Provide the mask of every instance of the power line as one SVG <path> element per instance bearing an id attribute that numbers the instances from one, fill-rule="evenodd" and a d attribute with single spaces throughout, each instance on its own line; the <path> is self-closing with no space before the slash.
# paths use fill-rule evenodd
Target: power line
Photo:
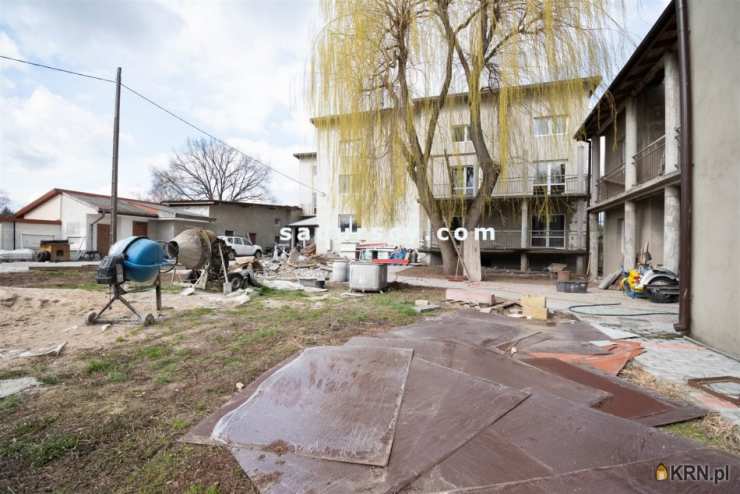
<path id="1" fill-rule="evenodd" d="M 39 63 L 29 61 L 6 56 L 0 55 L 0 58 L 7 60 L 39 67 L 61 72 L 82 77 L 87 78 L 93 79 L 110 83 L 116 83 L 114 80 L 92 75 L 61 68 Z"/>
<path id="2" fill-rule="evenodd" d="M 255 158 L 198 126 L 170 110 L 138 91 L 122 83 L 121 86 L 133 94 L 186 125 L 215 141 L 249 158 L 259 165 L 271 170 L 271 171 L 300 185 L 325 196 L 324 192 L 289 175 L 278 170 L 272 166 L 267 164 L 260 160 Z M 3 59 L 78 76 L 110 83 L 117 83 L 114 80 L 57 67 L 7 56 L 0 55 L 0 59 Z"/>

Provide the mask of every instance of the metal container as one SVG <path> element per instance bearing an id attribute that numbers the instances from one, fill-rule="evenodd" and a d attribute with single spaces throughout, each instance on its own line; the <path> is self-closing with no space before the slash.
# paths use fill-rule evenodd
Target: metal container
<path id="1" fill-rule="evenodd" d="M 387 286 L 387 265 L 382 264 L 380 265 L 367 262 L 354 262 L 349 264 L 349 285 L 351 290 L 362 291 L 379 291 L 384 290 Z"/>
<path id="2" fill-rule="evenodd" d="M 337 260 L 332 263 L 331 282 L 348 282 L 348 262 L 345 260 Z"/>
<path id="3" fill-rule="evenodd" d="M 574 293 L 586 293 L 588 284 L 586 281 L 559 281 L 555 284 L 558 292 Z"/>

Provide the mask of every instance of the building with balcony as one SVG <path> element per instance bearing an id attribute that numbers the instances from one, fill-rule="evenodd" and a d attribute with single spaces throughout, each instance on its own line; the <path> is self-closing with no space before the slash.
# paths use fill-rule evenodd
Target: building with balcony
<path id="1" fill-rule="evenodd" d="M 607 274 L 621 268 L 628 270 L 634 268 L 640 253 L 649 252 L 653 263 L 677 272 L 679 260 L 679 206 L 680 184 L 679 145 L 679 77 L 676 47 L 677 37 L 675 17 L 664 14 L 609 88 L 610 98 L 604 97 L 585 120 L 580 135 L 591 143 L 591 199 L 589 205 L 590 229 L 595 235 L 601 231 L 602 242 L 592 241 L 591 260 L 602 259 L 602 273 Z M 590 271 L 592 279 L 599 275 L 595 263 Z"/>
<path id="2" fill-rule="evenodd" d="M 515 127 L 516 145 L 512 147 L 514 156 L 499 178 L 484 216 L 479 225 L 465 225 L 471 229 L 477 226 L 495 228 L 495 239 L 481 241 L 483 264 L 522 269 L 543 268 L 553 262 L 564 262 L 582 273 L 586 267 L 587 246 L 588 146 L 570 138 L 586 114 L 589 97 L 597 82 L 595 78 L 585 78 L 576 82 L 580 92 L 567 114 L 554 113 L 544 101 L 543 91 L 556 86 L 558 82 L 522 88 L 525 96 L 513 111 L 510 127 Z M 424 211 L 418 202 L 416 187 L 409 183 L 407 196 L 403 201 L 405 213 L 391 226 L 362 225 L 343 201 L 350 190 L 351 177 L 333 168 L 332 152 L 336 152 L 338 135 L 335 117 L 320 117 L 312 120 L 316 130 L 317 153 L 297 153 L 301 178 L 312 177 L 311 184 L 323 193 L 311 193 L 317 220 L 316 239 L 318 251 L 352 252 L 352 244 L 381 242 L 418 250 L 428 263 L 441 262 L 438 240 Z M 466 123 L 468 119 L 467 94 L 450 95 L 441 113 L 432 149 L 429 182 L 434 198 L 439 201 L 472 200 L 478 189 L 480 173 Z M 481 109 L 485 135 L 489 142 L 496 142 L 496 91 L 488 91 L 483 93 Z M 459 218 L 453 217 L 451 228 L 462 226 Z M 307 189 L 304 195 L 307 202 L 310 193 Z M 490 150 L 497 152 L 495 144 Z"/>
<path id="3" fill-rule="evenodd" d="M 740 167 L 737 163 L 740 150 L 740 65 L 731 61 L 738 59 L 739 42 L 740 3 L 734 0 L 672 0 L 665 9 L 588 117 L 575 137 L 590 143 L 589 251 L 592 267 L 599 263 L 593 260 L 603 258 L 602 274 L 634 267 L 641 251 L 649 251 L 653 263 L 677 271 L 682 285 L 676 329 L 736 357 L 740 357 L 740 331 L 736 328 L 740 315 L 740 264 L 736 257 L 740 251 Z M 591 275 L 595 279 L 599 273 L 592 268 Z"/>

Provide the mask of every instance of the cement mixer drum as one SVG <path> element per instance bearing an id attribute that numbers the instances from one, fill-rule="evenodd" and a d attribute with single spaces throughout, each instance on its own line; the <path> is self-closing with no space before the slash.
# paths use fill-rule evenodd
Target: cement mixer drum
<path id="1" fill-rule="evenodd" d="M 213 231 L 195 228 L 185 230 L 179 234 L 167 244 L 166 250 L 169 257 L 176 258 L 178 263 L 189 269 L 199 269 L 203 268 L 212 256 L 212 246 L 217 239 L 216 235 Z"/>

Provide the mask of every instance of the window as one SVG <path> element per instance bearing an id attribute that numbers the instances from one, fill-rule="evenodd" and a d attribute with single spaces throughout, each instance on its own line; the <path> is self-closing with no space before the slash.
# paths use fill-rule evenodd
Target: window
<path id="1" fill-rule="evenodd" d="M 338 176 L 338 188 L 340 194 L 345 194 L 349 193 L 350 189 L 350 183 L 351 175 L 343 174 Z"/>
<path id="2" fill-rule="evenodd" d="M 238 245 L 242 245 L 242 239 L 238 237 L 234 237 L 231 239 L 233 244 Z"/>
<path id="3" fill-rule="evenodd" d="M 470 129 L 469 125 L 456 125 L 452 127 L 452 138 L 453 142 L 465 142 L 471 140 L 470 135 Z"/>
<path id="4" fill-rule="evenodd" d="M 476 192 L 475 167 L 472 165 L 466 165 L 464 166 L 458 166 L 452 167 L 453 192 L 459 194 L 472 195 Z"/>
<path id="5" fill-rule="evenodd" d="M 358 222 L 355 219 L 354 215 L 348 214 L 339 214 L 339 227 L 341 232 L 356 232 L 360 226 Z"/>
<path id="6" fill-rule="evenodd" d="M 538 136 L 561 135 L 566 133 L 567 119 L 565 116 L 544 116 L 542 117 L 535 117 L 534 122 L 534 135 Z"/>
<path id="7" fill-rule="evenodd" d="M 274 220 L 274 224 L 279 225 L 280 223 L 280 218 L 277 218 L 277 216 Z"/>
<path id="8" fill-rule="evenodd" d="M 544 194 L 554 195 L 563 194 L 565 191 L 565 162 L 541 162 L 536 164 L 534 184 L 534 195 L 546 195 Z"/>
<path id="9" fill-rule="evenodd" d="M 547 217 L 532 216 L 531 247 L 560 248 L 565 248 L 565 214 L 551 214 Z"/>

